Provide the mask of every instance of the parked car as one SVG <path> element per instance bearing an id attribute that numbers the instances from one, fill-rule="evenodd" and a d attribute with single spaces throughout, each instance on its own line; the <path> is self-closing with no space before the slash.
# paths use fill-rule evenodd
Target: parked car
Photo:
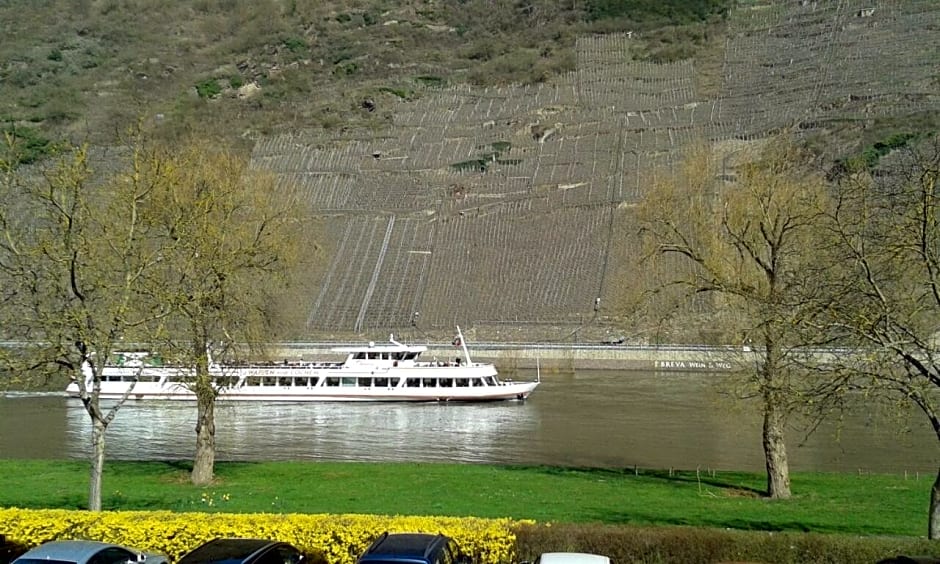
<path id="1" fill-rule="evenodd" d="M 536 560 L 534 564 L 610 564 L 610 558 L 606 556 L 588 553 L 572 552 L 550 552 L 541 554 Z"/>
<path id="2" fill-rule="evenodd" d="M 297 548 L 284 542 L 260 539 L 234 538 L 220 538 L 205 543 L 194 549 L 178 560 L 177 564 L 298 564 L 304 560 L 304 554 Z"/>
<path id="3" fill-rule="evenodd" d="M 14 560 L 12 564 L 167 564 L 166 556 L 159 554 L 150 554 L 118 545 L 95 541 L 85 540 L 64 540 L 62 541 L 51 541 L 29 550 Z"/>
<path id="4" fill-rule="evenodd" d="M 386 532 L 374 541 L 358 560 L 358 564 L 471 564 L 470 557 L 461 552 L 457 544 L 453 539 L 441 534 L 436 535 L 420 533 L 390 533 Z"/>

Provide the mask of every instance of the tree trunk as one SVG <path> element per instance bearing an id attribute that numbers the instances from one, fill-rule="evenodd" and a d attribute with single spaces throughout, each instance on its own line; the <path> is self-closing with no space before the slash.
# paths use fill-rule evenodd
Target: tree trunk
<path id="1" fill-rule="evenodd" d="M 933 484 L 931 491 L 929 513 L 928 538 L 932 540 L 936 539 L 940 539 L 940 469 L 938 469 L 938 473 Z"/>
<path id="2" fill-rule="evenodd" d="M 785 416 L 772 390 L 765 389 L 763 395 L 764 402 L 763 409 L 764 414 L 762 436 L 764 454 L 767 477 L 767 495 L 774 499 L 787 499 L 791 497 L 789 469 L 785 440 Z"/>
<path id="3" fill-rule="evenodd" d="M 196 384 L 197 406 L 196 448 L 191 480 L 194 485 L 207 485 L 212 482 L 214 474 L 215 444 L 214 409 L 215 401 L 215 392 L 212 388 L 210 376 L 206 373 L 205 377 L 200 377 Z"/>
<path id="4" fill-rule="evenodd" d="M 92 417 L 92 459 L 90 479 L 88 510 L 93 511 L 100 511 L 102 502 L 101 498 L 103 469 L 105 458 L 105 438 L 106 424 L 99 419 Z"/>

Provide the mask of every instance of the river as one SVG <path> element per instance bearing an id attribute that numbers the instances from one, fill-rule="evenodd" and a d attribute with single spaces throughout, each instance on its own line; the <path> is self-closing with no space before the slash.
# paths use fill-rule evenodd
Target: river
<path id="1" fill-rule="evenodd" d="M 217 410 L 218 460 L 299 460 L 451 462 L 627 468 L 664 468 L 762 471 L 760 416 L 751 407 L 728 399 L 720 390 L 723 378 L 714 374 L 579 370 L 571 374 L 542 374 L 542 384 L 526 402 L 467 404 L 317 403 L 220 404 Z M 798 471 L 937 472 L 939 447 L 923 416 L 915 412 L 897 419 L 868 407 L 846 415 L 840 423 L 828 421 L 807 439 L 799 428 L 791 429 L 788 436 L 791 469 Z M 78 459 L 88 457 L 90 439 L 89 420 L 80 402 L 60 394 L 12 394 L 0 396 L 0 455 L 4 458 Z M 131 402 L 122 407 L 107 433 L 107 454 L 110 459 L 162 460 L 191 458 L 194 448 L 195 407 L 193 403 Z M 516 379 L 535 378 L 535 373 L 521 371 Z"/>

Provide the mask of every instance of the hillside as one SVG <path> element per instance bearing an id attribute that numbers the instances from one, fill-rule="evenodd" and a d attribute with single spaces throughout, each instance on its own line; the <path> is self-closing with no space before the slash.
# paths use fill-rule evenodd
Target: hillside
<path id="1" fill-rule="evenodd" d="M 85 2 L 85 15 L 67 10 L 64 2 L 39 2 L 34 19 L 11 26 L 12 11 L 0 14 L 27 62 L 10 57 L 7 41 L 2 112 L 21 125 L 33 123 L 43 136 L 62 135 L 111 142 L 118 127 L 142 116 L 168 139 L 197 130 L 207 137 L 234 140 L 252 155 L 252 166 L 272 171 L 304 192 L 323 219 L 323 267 L 309 273 L 311 288 L 300 307 L 309 335 L 381 334 L 392 329 L 444 334 L 456 323 L 487 339 L 596 339 L 622 322 L 638 287 L 652 279 L 640 265 L 631 205 L 642 198 L 653 173 L 673 166 L 686 142 L 707 139 L 725 154 L 731 182 L 735 155 L 784 128 L 796 132 L 833 162 L 898 132 L 938 129 L 940 77 L 936 65 L 940 8 L 934 1 L 741 1 L 730 12 L 719 2 L 584 2 L 562 8 L 556 3 L 466 1 L 462 3 L 406 2 L 321 3 L 308 12 L 290 3 L 197 2 L 185 8 L 169 3 Z M 715 339 L 693 327 L 677 338 Z"/>
<path id="2" fill-rule="evenodd" d="M 574 69 L 574 40 L 583 33 L 655 29 L 637 55 L 662 59 L 690 54 L 712 28 L 720 25 L 728 0 L 617 1 L 595 0 L 574 3 L 468 0 L 456 2 L 378 0 L 301 2 L 290 0 L 204 0 L 180 3 L 163 0 L 11 0 L 0 4 L 0 118 L 7 126 L 34 127 L 44 138 L 109 142 L 140 118 L 154 126 L 158 134 L 170 139 L 192 133 L 239 143 L 247 151 L 260 136 L 303 128 L 381 127 L 388 121 L 390 103 L 419 97 L 428 86 L 469 83 L 478 84 L 535 83 Z M 364 100 L 376 101 L 372 112 L 363 107 Z M 658 41 L 668 33 L 668 44 Z"/>

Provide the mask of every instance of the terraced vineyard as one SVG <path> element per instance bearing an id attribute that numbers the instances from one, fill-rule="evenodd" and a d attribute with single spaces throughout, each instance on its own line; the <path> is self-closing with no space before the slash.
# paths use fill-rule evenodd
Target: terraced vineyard
<path id="1" fill-rule="evenodd" d="M 860 2 L 856 1 L 743 2 L 732 14 L 717 96 L 707 97 L 696 91 L 697 68 L 689 61 L 661 65 L 629 60 L 631 37 L 624 35 L 589 37 L 579 40 L 577 70 L 552 83 L 537 86 L 477 89 L 464 86 L 444 89 L 395 109 L 393 122 L 385 131 L 303 132 L 262 139 L 254 149 L 252 166 L 270 170 L 299 187 L 330 224 L 332 259 L 307 305 L 309 331 L 368 333 L 416 326 L 445 331 L 456 323 L 492 337 L 492 328 L 547 325 L 563 332 L 590 322 L 598 327 L 617 313 L 625 286 L 639 284 L 651 276 L 640 267 L 630 205 L 643 197 L 653 173 L 673 167 L 687 142 L 704 138 L 731 151 L 786 127 L 806 135 L 846 123 L 866 123 L 881 116 L 904 120 L 940 109 L 936 56 L 940 49 L 940 4 L 930 0 Z"/>

